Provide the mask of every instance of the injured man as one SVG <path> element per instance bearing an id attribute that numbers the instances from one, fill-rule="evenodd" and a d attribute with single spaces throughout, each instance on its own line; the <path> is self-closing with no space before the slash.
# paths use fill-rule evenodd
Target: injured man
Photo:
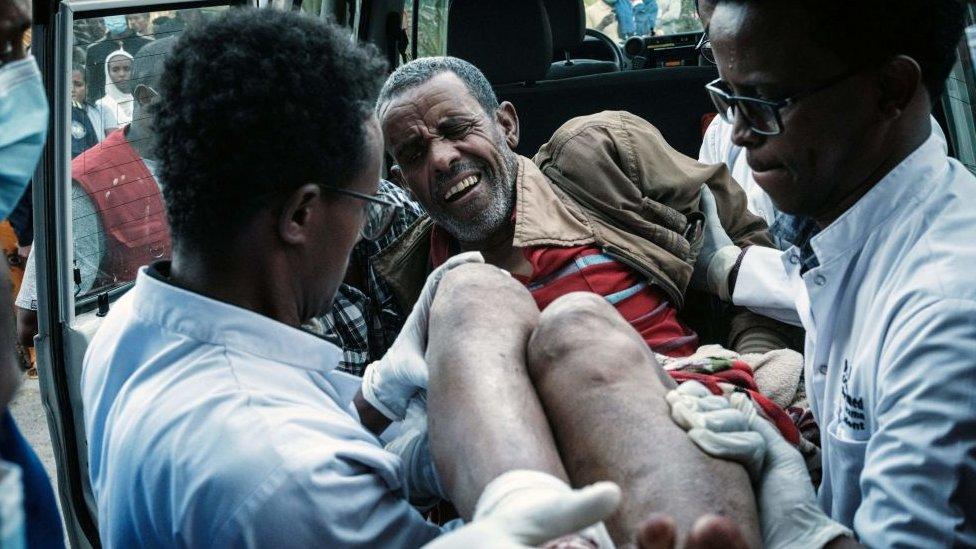
<path id="1" fill-rule="evenodd" d="M 425 368 L 368 367 L 358 405 L 365 422 L 378 432 L 391 420 L 402 420 L 417 436 L 403 436 L 390 448 L 405 458 L 415 481 L 410 500 L 418 504 L 449 498 L 463 518 L 470 518 L 485 482 L 507 469 L 543 470 L 582 486 L 601 479 L 615 480 L 624 490 L 623 504 L 606 525 L 616 543 L 633 541 L 648 511 L 674 516 L 679 532 L 688 532 L 694 520 L 710 512 L 733 517 L 748 545 L 758 542 L 751 486 L 741 470 L 699 454 L 668 419 L 664 394 L 678 383 L 695 379 L 717 395 L 744 391 L 792 445 L 815 452 L 785 410 L 802 401 L 800 355 L 788 350 L 792 328 L 742 310 L 733 311 L 726 345 L 743 355 L 712 346 L 699 349 L 699 337 L 679 313 L 689 285 L 724 298 L 729 282 L 709 273 L 728 273 L 730 258 L 701 247 L 700 209 L 715 208 L 730 236 L 742 246 L 769 242 L 764 222 L 747 211 L 745 195 L 722 166 L 705 166 L 671 149 L 653 126 L 628 113 L 606 112 L 569 121 L 532 160 L 514 154 L 520 127 L 512 104 L 499 104 L 483 74 L 464 60 L 443 58 L 424 58 L 402 66 L 388 79 L 376 104 L 387 150 L 397 162 L 391 173 L 429 213 L 373 260 L 375 268 L 405 307 L 415 304 L 430 270 L 471 249 L 502 271 L 465 266 L 439 293 L 431 317 L 426 358 L 430 366 L 429 387 Z M 373 388 L 391 386 L 390 373 L 402 379 L 403 391 L 387 395 Z M 429 401 L 407 404 L 414 385 L 428 389 Z M 459 448 L 492 448 L 490 455 L 459 452 Z M 430 447 L 423 441 L 429 412 Z"/>
<path id="2" fill-rule="evenodd" d="M 373 259 L 373 267 L 405 309 L 412 305 L 427 274 L 451 256 L 470 249 L 483 253 L 486 262 L 505 270 L 527 287 L 541 311 L 559 297 L 578 290 L 603 296 L 637 332 L 678 381 L 697 379 L 714 390 L 745 389 L 792 443 L 800 444 L 800 434 L 786 410 L 803 401 L 797 389 L 802 368 L 800 355 L 762 356 L 791 347 L 797 329 L 745 310 L 716 307 L 709 297 L 726 298 L 736 255 L 702 248 L 702 209 L 714 208 L 731 238 L 741 247 L 770 243 L 764 221 L 748 211 L 745 194 L 722 165 L 706 166 L 673 150 L 651 124 L 629 113 L 608 111 L 567 121 L 531 160 L 513 152 L 519 138 L 519 120 L 512 104 L 499 102 L 479 69 L 458 58 L 437 57 L 416 60 L 397 69 L 388 79 L 376 104 L 387 151 L 397 161 L 390 174 L 429 212 Z M 699 353 L 699 325 L 710 343 L 719 343 L 736 353 Z M 697 307 L 690 306 L 689 284 L 697 291 Z M 759 379 L 775 385 L 760 390 Z"/>

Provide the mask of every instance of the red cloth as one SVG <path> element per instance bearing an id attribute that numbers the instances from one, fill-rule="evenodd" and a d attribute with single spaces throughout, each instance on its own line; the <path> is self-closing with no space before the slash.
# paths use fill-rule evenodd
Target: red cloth
<path id="1" fill-rule="evenodd" d="M 78 182 L 93 202 L 98 211 L 107 243 L 106 254 L 99 267 L 100 274 L 95 286 L 134 280 L 139 267 L 170 256 L 170 232 L 159 187 L 141 158 L 126 140 L 123 128 L 106 136 L 103 141 L 81 154 L 72 161 L 72 179 Z"/>
<path id="2" fill-rule="evenodd" d="M 800 444 L 800 433 L 792 417 L 785 411 L 765 396 L 761 394 L 754 380 L 752 368 L 742 360 L 731 360 L 731 369 L 711 374 L 697 373 L 688 371 L 676 370 L 668 372 L 675 381 L 679 383 L 690 380 L 695 380 L 706 386 L 713 394 L 720 395 L 725 394 L 719 383 L 728 383 L 747 393 L 755 405 L 759 408 L 763 415 L 774 424 L 786 440 L 795 446 Z"/>
<path id="3" fill-rule="evenodd" d="M 598 248 L 587 246 L 569 248 L 551 247 L 524 248 L 525 257 L 532 267 L 532 274 L 528 277 L 514 275 L 517 279 L 528 287 L 540 310 L 544 309 L 559 296 L 578 291 L 591 292 L 608 298 L 626 320 L 640 333 L 651 349 L 660 354 L 677 357 L 688 356 L 698 348 L 697 335 L 678 319 L 677 311 L 667 300 L 663 293 L 645 282 L 631 269 L 603 254 Z M 435 227 L 431 241 L 431 260 L 435 267 L 441 264 L 456 251 L 453 238 L 439 227 Z"/>

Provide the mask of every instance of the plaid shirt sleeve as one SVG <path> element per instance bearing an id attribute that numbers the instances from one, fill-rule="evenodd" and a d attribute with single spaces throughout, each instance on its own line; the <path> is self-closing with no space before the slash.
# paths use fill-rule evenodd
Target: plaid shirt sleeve
<path id="1" fill-rule="evenodd" d="M 363 268 L 367 285 L 366 292 L 346 284 L 340 286 L 329 313 L 305 325 L 307 329 L 331 341 L 344 350 L 338 369 L 362 377 L 368 364 L 382 356 L 392 343 L 402 327 L 404 316 L 397 308 L 392 293 L 372 267 L 371 258 L 388 246 L 424 213 L 423 209 L 409 198 L 407 193 L 391 182 L 381 180 L 379 194 L 395 195 L 404 205 L 384 235 L 375 241 L 361 240 L 353 249 L 350 268 Z"/>

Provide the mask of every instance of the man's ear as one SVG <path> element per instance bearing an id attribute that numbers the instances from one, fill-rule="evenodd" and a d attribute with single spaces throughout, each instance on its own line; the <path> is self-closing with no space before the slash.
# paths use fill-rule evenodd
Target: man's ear
<path id="1" fill-rule="evenodd" d="M 319 211 L 322 206 L 321 201 L 321 189 L 317 185 L 309 183 L 300 187 L 287 197 L 281 208 L 278 220 L 278 229 L 279 237 L 288 244 L 300 245 L 316 236 L 310 235 L 309 226 L 313 218 L 317 214 L 322 215 Z"/>
<path id="2" fill-rule="evenodd" d="M 921 68 L 915 60 L 905 55 L 899 55 L 894 57 L 881 67 L 879 78 L 880 89 L 879 106 L 880 110 L 886 118 L 897 118 L 917 97 L 918 93 L 925 93 L 927 102 L 927 92 L 923 84 Z"/>
<path id="3" fill-rule="evenodd" d="M 133 96 L 140 106 L 145 107 L 149 105 L 159 96 L 158 92 L 148 85 L 140 84 L 133 91 Z"/>
<path id="4" fill-rule="evenodd" d="M 520 135 L 519 121 L 517 113 L 513 104 L 507 101 L 503 101 L 499 106 L 495 113 L 496 122 L 500 125 L 507 143 L 510 149 L 514 150 L 518 146 Z"/>

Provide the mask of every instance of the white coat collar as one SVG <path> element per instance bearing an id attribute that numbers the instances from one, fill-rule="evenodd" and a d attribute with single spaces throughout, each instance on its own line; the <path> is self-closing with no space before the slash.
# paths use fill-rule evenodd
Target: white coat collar
<path id="1" fill-rule="evenodd" d="M 141 267 L 132 291 L 134 313 L 144 320 L 156 323 L 170 331 L 198 341 L 223 346 L 255 356 L 307 370 L 328 374 L 337 367 L 342 354 L 337 346 L 316 336 L 246 309 L 215 300 L 181 288 L 148 274 L 146 270 L 153 267 Z"/>
<path id="2" fill-rule="evenodd" d="M 880 227 L 895 223 L 906 217 L 910 211 L 934 192 L 932 183 L 945 174 L 949 167 L 948 160 L 943 144 L 934 133 L 918 148 L 890 172 L 863 197 L 831 224 L 811 239 L 811 245 L 821 265 L 826 265 L 853 252 L 862 249 L 868 237 Z"/>

